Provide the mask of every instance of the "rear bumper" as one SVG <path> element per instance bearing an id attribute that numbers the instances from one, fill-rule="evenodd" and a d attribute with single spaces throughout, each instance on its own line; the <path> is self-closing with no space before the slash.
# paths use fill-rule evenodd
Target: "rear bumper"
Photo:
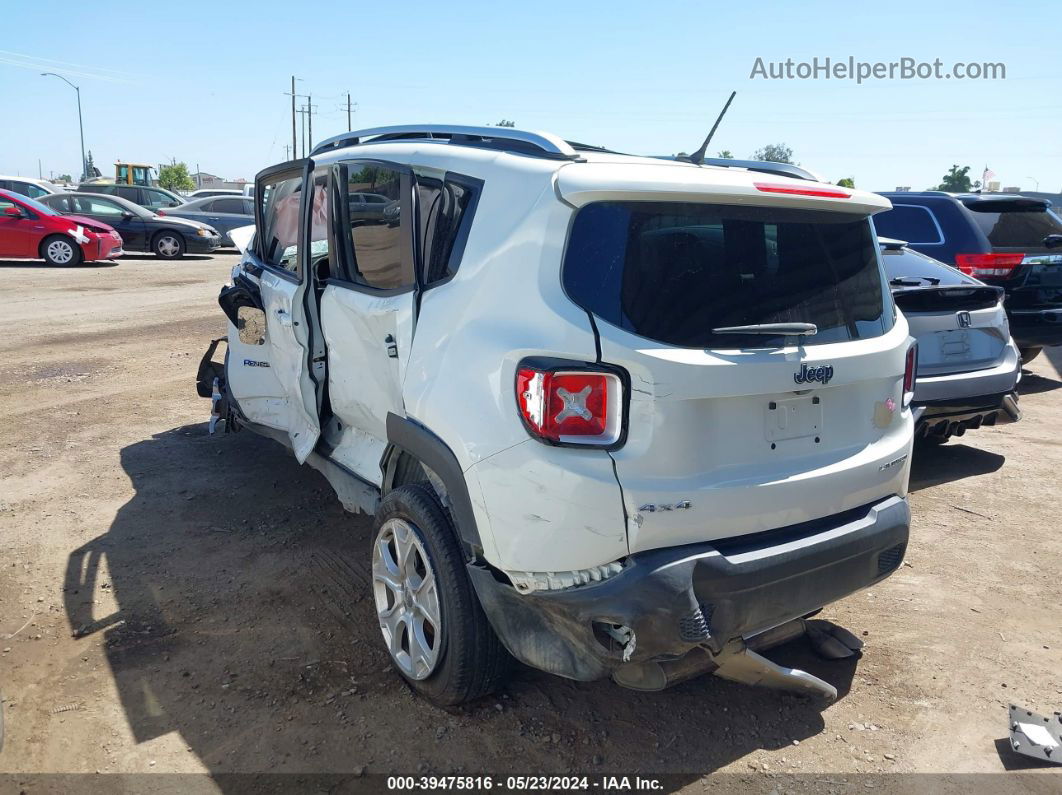
<path id="1" fill-rule="evenodd" d="M 560 590 L 521 594 L 484 567 L 470 564 L 469 572 L 485 612 L 502 641 L 515 657 L 534 667 L 577 680 L 594 680 L 613 674 L 623 665 L 678 659 L 698 646 L 718 655 L 729 640 L 749 636 L 807 614 L 885 578 L 901 564 L 908 540 L 910 513 L 906 500 L 896 496 L 834 516 L 750 536 L 648 551 L 631 556 L 622 572 L 603 582 Z M 602 630 L 607 624 L 630 628 L 635 641 L 622 647 Z"/>
<path id="2" fill-rule="evenodd" d="M 1008 311 L 1008 315 L 1011 333 L 1019 348 L 1054 346 L 1062 344 L 1062 307 L 1046 309 L 1016 309 Z"/>
<path id="3" fill-rule="evenodd" d="M 962 435 L 966 430 L 988 425 L 1018 421 L 1021 417 L 1021 413 L 1017 406 L 1018 397 L 1016 393 L 1008 391 L 1003 393 L 982 395 L 970 398 L 961 398 L 924 402 L 913 406 L 916 416 L 916 436 L 949 435 Z"/>
<path id="4" fill-rule="evenodd" d="M 916 407 L 939 401 L 970 401 L 986 395 L 1001 395 L 1014 389 L 1020 377 L 1021 371 L 1020 355 L 1015 345 L 1008 342 L 1000 363 L 992 367 L 978 370 L 917 378 L 913 402 Z"/>

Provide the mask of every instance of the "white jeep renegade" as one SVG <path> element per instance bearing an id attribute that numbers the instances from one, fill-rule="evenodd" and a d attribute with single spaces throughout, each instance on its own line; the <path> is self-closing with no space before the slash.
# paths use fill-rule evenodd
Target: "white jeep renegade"
<path id="1" fill-rule="evenodd" d="M 907 492 L 915 350 L 889 293 L 869 216 L 891 205 L 879 196 L 760 170 L 629 156 L 516 129 L 424 125 L 357 131 L 323 142 L 305 159 L 265 169 L 256 179 L 256 233 L 218 300 L 231 321 L 224 364 L 213 362 L 214 342 L 200 367 L 199 392 L 214 397 L 214 418 L 274 437 L 326 476 L 347 508 L 376 515 L 370 563 L 380 629 L 395 666 L 413 687 L 441 705 L 461 703 L 497 688 L 511 658 L 578 681 L 610 676 L 627 687 L 654 690 L 707 670 L 740 681 L 834 695 L 832 686 L 803 672 L 774 665 L 756 652 L 805 630 L 805 619 L 824 605 L 885 578 L 901 564 L 909 534 Z M 859 644 L 836 627 L 832 644 Z"/>

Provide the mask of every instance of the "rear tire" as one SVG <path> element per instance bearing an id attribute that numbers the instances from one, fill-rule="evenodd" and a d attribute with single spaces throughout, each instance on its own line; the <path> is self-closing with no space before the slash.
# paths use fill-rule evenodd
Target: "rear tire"
<path id="1" fill-rule="evenodd" d="M 186 248 L 184 239 L 179 233 L 166 230 L 157 234 L 153 240 L 152 247 L 155 254 L 161 258 L 166 259 L 176 259 L 183 256 Z"/>
<path id="2" fill-rule="evenodd" d="M 1019 350 L 1021 358 L 1022 364 L 1026 364 L 1036 358 L 1042 352 L 1042 347 L 1027 347 Z"/>
<path id="3" fill-rule="evenodd" d="M 83 252 L 79 245 L 70 238 L 63 235 L 52 235 L 42 241 L 40 251 L 42 257 L 48 265 L 59 267 L 77 266 L 83 261 Z"/>
<path id="4" fill-rule="evenodd" d="M 488 622 L 465 570 L 465 562 L 454 528 L 429 483 L 411 483 L 395 489 L 386 496 L 377 513 L 374 527 L 372 553 L 373 593 L 384 643 L 395 667 L 412 688 L 437 705 L 452 706 L 466 703 L 491 693 L 505 681 L 511 659 Z"/>

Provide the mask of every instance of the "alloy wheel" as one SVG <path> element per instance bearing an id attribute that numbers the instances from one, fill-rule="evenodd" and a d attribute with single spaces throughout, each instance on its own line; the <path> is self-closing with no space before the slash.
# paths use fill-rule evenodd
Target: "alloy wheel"
<path id="1" fill-rule="evenodd" d="M 419 535 L 407 520 L 394 518 L 384 523 L 377 536 L 373 549 L 372 568 L 374 597 L 381 630 L 392 658 L 407 677 L 416 680 L 426 679 L 436 668 L 441 648 L 441 619 L 439 595 L 436 577 L 429 557 Z"/>

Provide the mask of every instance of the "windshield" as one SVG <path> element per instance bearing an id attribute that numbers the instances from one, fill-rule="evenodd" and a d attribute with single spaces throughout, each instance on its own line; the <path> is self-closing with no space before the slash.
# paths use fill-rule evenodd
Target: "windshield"
<path id="1" fill-rule="evenodd" d="M 782 336 L 713 333 L 713 329 L 767 323 L 813 323 L 819 332 L 801 339 L 803 345 L 811 345 L 881 336 L 893 323 L 889 293 L 883 279 L 877 247 L 867 218 L 832 212 L 685 203 L 601 202 L 583 207 L 575 217 L 564 262 L 563 281 L 571 300 L 601 319 L 646 338 L 676 346 L 725 349 L 774 346 L 785 342 Z"/>
<path id="2" fill-rule="evenodd" d="M 52 216 L 61 215 L 56 210 L 34 199 L 23 196 L 19 196 L 18 200 L 23 204 L 33 210 L 43 215 Z"/>

